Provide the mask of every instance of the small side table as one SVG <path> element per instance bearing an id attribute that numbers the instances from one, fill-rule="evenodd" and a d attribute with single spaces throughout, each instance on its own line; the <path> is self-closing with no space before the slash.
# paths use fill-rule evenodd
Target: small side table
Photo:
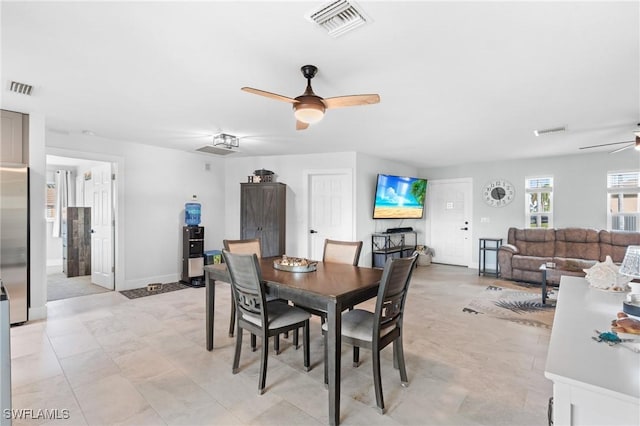
<path id="1" fill-rule="evenodd" d="M 479 238 L 479 271 L 478 275 L 492 275 L 499 278 L 498 250 L 502 244 L 503 239 L 491 238 Z M 494 258 L 493 261 L 494 261 L 493 265 L 489 265 L 493 269 L 487 269 L 487 253 L 492 253 Z"/>
<path id="2" fill-rule="evenodd" d="M 545 262 L 545 264 L 542 264 L 539 268 L 540 273 L 541 271 L 541 292 L 542 304 L 546 306 L 546 301 L 548 297 L 548 292 L 547 273 L 548 269 L 555 269 L 548 267 Z"/>

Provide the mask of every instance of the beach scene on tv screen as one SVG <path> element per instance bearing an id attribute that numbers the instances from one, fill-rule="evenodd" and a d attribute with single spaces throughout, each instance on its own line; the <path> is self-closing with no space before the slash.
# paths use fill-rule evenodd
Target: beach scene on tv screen
<path id="1" fill-rule="evenodd" d="M 426 191 L 426 180 L 417 178 L 386 175 L 379 175 L 377 185 L 375 200 L 373 217 L 378 219 L 385 218 L 396 218 L 400 219 L 421 218 L 423 214 L 424 199 Z"/>

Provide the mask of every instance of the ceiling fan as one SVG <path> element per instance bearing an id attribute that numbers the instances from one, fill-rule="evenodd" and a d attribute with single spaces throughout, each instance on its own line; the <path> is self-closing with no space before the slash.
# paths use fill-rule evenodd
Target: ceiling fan
<path id="1" fill-rule="evenodd" d="M 372 94 L 352 95 L 327 98 L 322 98 L 314 93 L 311 86 L 311 80 L 316 74 L 318 70 L 316 66 L 312 65 L 305 65 L 301 67 L 302 75 L 307 79 L 307 86 L 305 92 L 296 98 L 292 98 L 269 92 L 249 87 L 242 87 L 241 90 L 273 99 L 293 104 L 294 115 L 296 119 L 296 130 L 302 130 L 307 129 L 309 125 L 319 121 L 324 117 L 325 110 L 329 109 L 378 103 L 380 100 L 379 94 Z"/>
<path id="2" fill-rule="evenodd" d="M 624 146 L 616 149 L 610 152 L 612 154 L 623 151 L 630 148 L 635 147 L 636 150 L 640 151 L 640 131 L 636 131 L 634 134 L 635 136 L 635 140 L 609 143 L 595 145 L 582 147 L 578 148 L 581 150 L 609 146 L 614 146 L 616 145 L 627 144 Z M 640 123 L 637 124 L 640 126 Z"/>

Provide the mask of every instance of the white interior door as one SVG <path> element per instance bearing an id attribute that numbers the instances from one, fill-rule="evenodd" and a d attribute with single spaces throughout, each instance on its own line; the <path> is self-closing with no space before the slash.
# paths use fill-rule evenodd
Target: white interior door
<path id="1" fill-rule="evenodd" d="M 429 212 L 431 220 L 431 244 L 435 252 L 433 262 L 455 265 L 470 266 L 472 257 L 472 236 L 471 223 L 472 213 L 471 209 L 472 195 L 472 179 L 457 179 L 455 180 L 435 180 L 429 181 L 428 191 L 429 203 Z"/>
<path id="2" fill-rule="evenodd" d="M 348 241 L 353 239 L 353 179 L 351 170 L 338 171 L 313 171 L 307 172 L 308 215 L 308 236 L 309 258 L 315 260 L 321 260 L 323 252 L 325 238 Z"/>
<path id="3" fill-rule="evenodd" d="M 92 246 L 92 283 L 114 290 L 114 273 L 113 269 L 114 237 L 112 191 L 112 176 L 111 163 L 91 168 L 92 177 L 91 194 L 92 236 L 91 240 Z"/>

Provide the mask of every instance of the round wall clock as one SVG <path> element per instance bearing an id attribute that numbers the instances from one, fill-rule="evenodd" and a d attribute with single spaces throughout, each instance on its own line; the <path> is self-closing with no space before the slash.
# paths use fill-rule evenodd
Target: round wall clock
<path id="1" fill-rule="evenodd" d="M 511 183 L 503 179 L 496 179 L 490 181 L 483 186 L 483 200 L 489 205 L 493 207 L 503 207 L 510 203 L 513 199 L 515 195 L 515 189 Z"/>

